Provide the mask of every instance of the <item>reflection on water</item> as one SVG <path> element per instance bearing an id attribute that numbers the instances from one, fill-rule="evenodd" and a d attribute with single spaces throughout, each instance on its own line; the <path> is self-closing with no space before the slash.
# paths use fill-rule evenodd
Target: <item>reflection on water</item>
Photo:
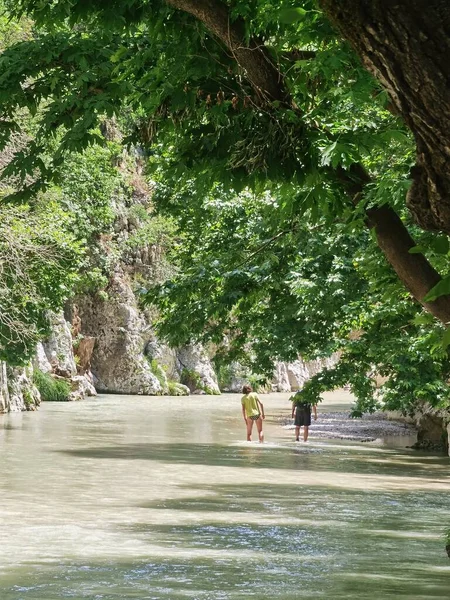
<path id="1" fill-rule="evenodd" d="M 314 427 L 309 445 L 292 443 L 292 433 L 278 426 L 274 417 L 290 411 L 284 395 L 265 396 L 267 445 L 245 443 L 238 395 L 216 398 L 144 398 L 111 396 L 76 404 L 46 404 L 39 413 L 10 415 L 0 418 L 0 599 L 5 600 L 40 600 L 199 599 L 212 600 L 293 598 L 372 599 L 400 598 L 413 600 L 449 597 L 450 566 L 440 534 L 449 520 L 449 459 L 379 446 L 314 440 Z"/>

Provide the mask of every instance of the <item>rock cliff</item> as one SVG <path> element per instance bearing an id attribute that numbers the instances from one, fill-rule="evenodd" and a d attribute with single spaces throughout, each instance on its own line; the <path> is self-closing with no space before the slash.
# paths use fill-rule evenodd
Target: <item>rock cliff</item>
<path id="1" fill-rule="evenodd" d="M 81 335 L 96 338 L 91 361 L 91 365 L 95 386 L 99 391 L 132 394 L 158 395 L 164 392 L 163 386 L 151 369 L 151 365 L 144 355 L 144 350 L 153 333 L 138 308 L 128 275 L 117 269 L 112 277 L 106 291 L 107 298 L 97 295 L 86 296 L 77 298 L 77 304 L 81 320 Z"/>
<path id="2" fill-rule="evenodd" d="M 5 362 L 0 362 L 0 413 L 35 410 L 39 405 L 41 400 L 39 392 L 33 382 L 33 370 L 32 366 L 24 367 L 9 367 Z"/>
<path id="3" fill-rule="evenodd" d="M 144 311 L 140 310 L 132 286 L 132 279 L 128 273 L 118 268 L 109 282 L 106 298 L 96 295 L 86 296 L 76 299 L 81 321 L 81 335 L 91 337 L 96 339 L 91 361 L 91 367 L 96 388 L 100 391 L 130 394 L 161 395 L 159 394 L 185 395 L 190 392 L 216 394 L 220 393 L 215 373 L 210 360 L 203 349 L 197 345 L 176 349 L 171 349 L 158 341 Z"/>
<path id="4" fill-rule="evenodd" d="M 88 369 L 84 363 L 81 367 L 74 351 L 74 340 L 69 322 L 65 320 L 64 313 L 49 313 L 49 318 L 51 325 L 51 334 L 37 345 L 35 357 L 32 362 L 31 368 L 60 381 L 66 381 L 68 385 L 67 400 L 80 400 L 88 396 L 93 396 L 97 394 L 89 367 Z"/>
<path id="5" fill-rule="evenodd" d="M 449 443 L 450 437 L 450 410 L 438 409 L 425 405 L 418 410 L 412 419 L 418 430 L 418 437 L 415 446 L 418 449 L 431 450 L 441 450 L 446 451 L 450 456 L 450 447 Z"/>
<path id="6" fill-rule="evenodd" d="M 286 392 L 295 391 L 302 388 L 305 382 L 317 373 L 324 369 L 333 367 L 339 361 L 339 354 L 335 353 L 331 357 L 309 361 L 305 361 L 300 357 L 295 361 L 291 363 L 283 362 L 277 362 L 275 366 L 273 378 L 269 385 L 263 391 Z M 221 382 L 223 391 L 240 393 L 244 384 L 255 379 L 255 376 L 240 364 L 235 361 L 228 366 L 224 380 Z"/>

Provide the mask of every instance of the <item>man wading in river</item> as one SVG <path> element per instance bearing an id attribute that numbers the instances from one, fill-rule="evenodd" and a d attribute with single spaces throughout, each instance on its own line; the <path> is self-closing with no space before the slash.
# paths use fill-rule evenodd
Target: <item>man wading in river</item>
<path id="1" fill-rule="evenodd" d="M 264 436 L 262 430 L 263 425 L 262 421 L 265 417 L 264 412 L 264 407 L 256 393 L 252 392 L 251 386 L 245 385 L 242 391 L 244 395 L 241 399 L 243 417 L 247 427 L 247 441 L 251 441 L 251 436 L 254 422 L 256 424 L 260 443 L 264 442 Z"/>
<path id="2" fill-rule="evenodd" d="M 296 441 L 299 442 L 300 429 L 303 425 L 303 438 L 304 442 L 307 442 L 309 433 L 309 427 L 311 424 L 311 408 L 314 413 L 314 420 L 317 420 L 317 410 L 316 405 L 312 405 L 304 401 L 299 390 L 295 395 L 290 398 L 292 405 L 292 418 L 295 418 L 295 433 Z"/>

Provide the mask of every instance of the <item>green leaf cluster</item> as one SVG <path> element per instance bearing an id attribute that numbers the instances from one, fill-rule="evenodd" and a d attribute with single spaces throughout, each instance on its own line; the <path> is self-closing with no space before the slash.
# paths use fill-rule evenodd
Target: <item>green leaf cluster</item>
<path id="1" fill-rule="evenodd" d="M 33 373 L 33 382 L 39 390 L 42 400 L 45 401 L 61 402 L 68 401 L 71 391 L 70 384 L 65 380 L 55 378 L 48 374 L 43 372 L 36 368 Z"/>
<path id="2" fill-rule="evenodd" d="M 228 359 L 242 358 L 259 373 L 270 374 L 275 359 L 294 360 L 300 352 L 306 359 L 342 352 L 338 366 L 315 377 L 304 390 L 314 400 L 326 388 L 349 384 L 358 398 L 358 410 L 372 410 L 378 403 L 407 410 L 418 400 L 438 405 L 447 402 L 448 360 L 442 326 L 426 320 L 423 310 L 406 294 L 365 228 L 366 209 L 389 205 L 405 219 L 404 204 L 415 145 L 404 124 L 390 110 L 388 98 L 325 19 L 313 0 L 299 2 L 258 0 L 223 3 L 230 11 L 230 26 L 239 28 L 244 43 L 257 40 L 276 69 L 291 101 L 268 101 L 257 93 L 229 50 L 194 17 L 161 1 L 87 2 L 80 0 L 6 2 L 10 16 L 34 19 L 35 37 L 16 42 L 0 55 L 1 148 L 23 129 L 21 110 L 35 116 L 35 129 L 27 144 L 19 149 L 4 170 L 4 177 L 19 177 L 23 182 L 20 199 L 61 184 L 62 174 L 72 152 L 88 151 L 91 144 L 106 144 L 97 128 L 102 119 L 116 114 L 128 128 L 125 142 L 141 149 L 156 187 L 154 199 L 160 213 L 175 220 L 176 228 L 171 254 L 177 275 L 146 293 L 147 301 L 156 302 L 160 310 L 159 331 L 175 345 L 192 340 L 212 341 Z M 108 209 L 95 189 L 95 177 L 79 178 L 86 203 L 86 211 L 108 228 Z M 444 270 L 448 243 L 425 233 L 417 242 L 431 253 L 431 262 Z M 129 241 L 130 248 L 153 235 L 152 224 Z M 363 193 L 355 194 L 361 168 L 369 175 Z M 84 228 L 82 221 L 77 224 L 79 234 L 92 239 L 98 230 Z M 377 392 L 370 372 L 389 378 Z M 430 299 L 448 290 L 446 277 L 438 289 L 430 290 Z M 102 274 L 107 270 L 99 258 L 97 266 Z"/>

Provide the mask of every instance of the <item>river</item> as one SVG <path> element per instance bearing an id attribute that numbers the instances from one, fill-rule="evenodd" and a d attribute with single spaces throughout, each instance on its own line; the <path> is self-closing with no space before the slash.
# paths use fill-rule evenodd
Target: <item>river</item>
<path id="1" fill-rule="evenodd" d="M 0 600 L 175 600 L 292 599 L 296 598 L 426 600 L 450 597 L 450 562 L 444 552 L 443 529 L 450 524 L 450 459 L 382 445 L 314 440 L 314 424 L 309 443 L 294 444 L 292 432 L 281 428 L 276 420 L 290 409 L 286 394 L 263 396 L 267 415 L 265 426 L 266 444 L 246 443 L 238 395 L 224 395 L 220 397 L 168 398 L 104 396 L 78 403 L 47 403 L 36 413 L 0 415 Z M 329 401 L 345 404 L 349 398 L 334 396 Z"/>

